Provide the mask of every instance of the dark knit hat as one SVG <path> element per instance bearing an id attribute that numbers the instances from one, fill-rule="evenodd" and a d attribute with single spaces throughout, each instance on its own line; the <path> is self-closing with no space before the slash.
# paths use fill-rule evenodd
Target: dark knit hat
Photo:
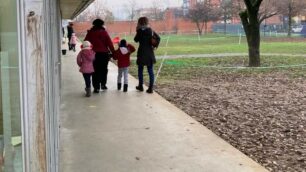
<path id="1" fill-rule="evenodd" d="M 100 27 L 104 25 L 104 21 L 100 19 L 95 19 L 92 24 L 95 26 Z"/>

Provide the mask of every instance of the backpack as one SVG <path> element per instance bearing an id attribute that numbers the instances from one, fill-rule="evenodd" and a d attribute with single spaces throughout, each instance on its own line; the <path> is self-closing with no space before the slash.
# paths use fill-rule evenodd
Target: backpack
<path id="1" fill-rule="evenodd" d="M 160 38 L 158 34 L 152 30 L 152 33 L 151 44 L 153 48 L 158 48 L 158 47 L 160 43 Z"/>

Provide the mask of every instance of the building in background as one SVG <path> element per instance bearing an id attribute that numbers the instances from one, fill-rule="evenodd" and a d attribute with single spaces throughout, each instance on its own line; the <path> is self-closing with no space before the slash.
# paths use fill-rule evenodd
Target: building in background
<path id="1" fill-rule="evenodd" d="M 88 6 L 93 0 L 26 0 L 1 0 L 0 7 L 0 116 L 0 172 L 58 172 L 58 159 L 59 137 L 58 133 L 59 125 L 58 121 L 60 96 L 61 42 L 62 18 L 73 18 Z"/>

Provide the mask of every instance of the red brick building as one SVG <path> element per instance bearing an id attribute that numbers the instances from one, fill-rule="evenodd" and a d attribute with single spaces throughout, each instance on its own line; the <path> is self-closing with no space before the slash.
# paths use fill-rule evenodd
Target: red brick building
<path id="1" fill-rule="evenodd" d="M 197 28 L 195 24 L 188 20 L 182 17 L 182 15 L 177 15 L 178 11 L 182 11 L 182 8 L 170 8 L 165 11 L 164 20 L 150 20 L 150 24 L 153 29 L 160 33 L 182 33 L 197 34 Z M 114 21 L 116 22 L 106 24 L 107 29 L 110 34 L 117 35 L 115 34 L 127 35 L 131 33 L 135 34 L 136 22 L 122 21 Z M 91 28 L 91 22 L 80 22 L 74 24 L 75 31 L 80 34 L 84 34 L 87 30 Z M 266 20 L 264 24 L 278 24 L 282 23 L 280 16 L 275 16 Z M 204 0 L 184 0 L 189 4 L 187 4 L 189 9 L 195 7 L 198 2 Z M 210 2 L 216 6 L 220 6 L 221 0 L 210 0 Z M 236 24 L 240 23 L 240 19 L 241 18 L 237 17 L 232 19 L 231 23 Z M 213 23 L 209 22 L 208 25 L 208 32 L 211 32 L 211 27 Z"/>

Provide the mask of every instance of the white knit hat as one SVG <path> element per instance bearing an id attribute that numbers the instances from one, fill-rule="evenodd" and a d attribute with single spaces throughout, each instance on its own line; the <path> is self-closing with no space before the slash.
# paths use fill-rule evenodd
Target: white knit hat
<path id="1" fill-rule="evenodd" d="M 92 46 L 90 42 L 88 41 L 84 41 L 82 45 L 82 49 L 91 49 L 92 47 L 90 46 Z"/>

